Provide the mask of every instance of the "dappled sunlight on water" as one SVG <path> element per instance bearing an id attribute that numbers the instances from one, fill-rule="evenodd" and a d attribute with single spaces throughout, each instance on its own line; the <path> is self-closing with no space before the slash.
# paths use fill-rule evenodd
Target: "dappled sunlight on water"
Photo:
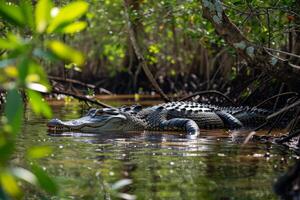
<path id="1" fill-rule="evenodd" d="M 277 199 L 272 190 L 272 186 L 276 178 L 286 170 L 288 166 L 293 164 L 295 160 L 292 153 L 281 147 L 253 142 L 242 145 L 244 139 L 249 132 L 238 134 L 222 130 L 203 130 L 199 138 L 195 140 L 186 139 L 183 134 L 175 133 L 142 132 L 138 133 L 112 133 L 98 134 L 65 133 L 61 135 L 47 135 L 46 120 L 32 115 L 28 110 L 25 115 L 25 120 L 22 133 L 17 146 L 17 152 L 14 157 L 13 162 L 18 165 L 24 165 L 24 157 L 25 149 L 34 145 L 50 145 L 54 150 L 50 156 L 39 161 L 40 165 L 46 169 L 50 175 L 56 177 L 60 190 L 59 196 L 52 199 L 105 199 L 121 197 L 128 199 L 255 199 Z M 74 105 L 54 105 L 54 116 L 65 120 L 81 116 L 83 107 Z M 26 194 L 26 199 L 40 199 L 40 194 L 30 188 Z"/>

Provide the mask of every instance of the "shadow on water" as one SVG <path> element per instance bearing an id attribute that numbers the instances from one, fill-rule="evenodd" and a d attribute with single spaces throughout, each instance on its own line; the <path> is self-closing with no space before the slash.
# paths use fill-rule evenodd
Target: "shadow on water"
<path id="1" fill-rule="evenodd" d="M 298 160 L 295 165 L 292 167 L 286 172 L 281 176 L 279 177 L 274 185 L 274 190 L 276 194 L 277 194 L 283 199 L 299 200 L 300 198 L 300 163 Z"/>
<path id="2" fill-rule="evenodd" d="M 277 177 L 281 176 L 296 160 L 295 156 L 287 150 L 271 144 L 263 144 L 252 141 L 245 145 L 241 145 L 239 138 L 235 134 L 222 130 L 202 131 L 201 136 L 195 140 L 186 139 L 183 135 L 171 133 L 144 132 L 138 133 L 108 133 L 98 134 L 66 133 L 59 135 L 47 135 L 46 120 L 42 120 L 27 110 L 21 137 L 18 142 L 17 149 L 13 162 L 18 165 L 24 165 L 24 152 L 28 146 L 37 145 L 49 145 L 55 150 L 50 156 L 39 161 L 42 167 L 46 169 L 50 175 L 54 176 L 61 187 L 59 195 L 50 199 L 117 199 L 118 196 L 127 199 L 248 199 L 279 199 L 273 191 L 273 184 Z M 53 108 L 55 117 L 65 120 L 80 117 L 82 113 L 82 107 L 72 105 L 66 106 L 58 105 Z M 39 199 L 39 193 L 29 190 L 26 194 L 26 199 Z M 121 188 L 117 186 L 127 181 Z"/>

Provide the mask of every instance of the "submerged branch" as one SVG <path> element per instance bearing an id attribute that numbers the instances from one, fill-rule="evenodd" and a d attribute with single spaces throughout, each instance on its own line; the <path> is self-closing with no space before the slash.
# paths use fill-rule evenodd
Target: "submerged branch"
<path id="1" fill-rule="evenodd" d="M 281 144 L 287 142 L 288 142 L 293 138 L 299 136 L 300 132 L 300 130 L 296 130 L 298 131 L 295 131 L 291 133 L 287 136 L 281 139 L 276 140 L 277 143 Z"/>

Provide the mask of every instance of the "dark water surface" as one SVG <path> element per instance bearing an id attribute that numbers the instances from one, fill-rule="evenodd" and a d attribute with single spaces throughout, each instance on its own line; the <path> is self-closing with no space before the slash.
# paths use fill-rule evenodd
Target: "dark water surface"
<path id="1" fill-rule="evenodd" d="M 243 146 L 239 143 L 227 132 L 223 130 L 203 131 L 197 140 L 188 140 L 177 134 L 140 133 L 120 134 L 85 135 L 77 133 L 61 136 L 53 136 L 47 135 L 46 120 L 35 116 L 28 110 L 25 115 L 25 120 L 22 133 L 17 145 L 17 150 L 13 162 L 18 165 L 25 166 L 24 155 L 27 148 L 36 145 L 50 145 L 54 150 L 52 155 L 39 161 L 40 165 L 52 176 L 56 178 L 60 188 L 59 196 L 49 199 L 118 199 L 118 195 L 126 199 L 220 199 L 224 200 L 231 199 L 279 199 L 272 191 L 272 186 L 276 178 L 285 171 L 296 161 L 292 153 L 280 147 L 251 142 Z M 65 120 L 82 116 L 82 107 L 78 105 L 53 105 L 54 116 Z M 26 199 L 40 199 L 40 194 L 32 188 L 25 189 Z"/>

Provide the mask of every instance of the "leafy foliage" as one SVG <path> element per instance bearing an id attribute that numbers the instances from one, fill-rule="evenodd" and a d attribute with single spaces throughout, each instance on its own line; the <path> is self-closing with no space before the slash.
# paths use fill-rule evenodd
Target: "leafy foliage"
<path id="1" fill-rule="evenodd" d="M 0 196 L 5 199 L 8 195 L 21 199 L 22 193 L 16 181 L 17 178 L 42 187 L 49 192 L 58 192 L 53 181 L 38 167 L 33 167 L 33 172 L 23 169 L 9 168 L 8 164 L 15 147 L 15 138 L 20 130 L 22 122 L 23 104 L 23 97 L 28 96 L 29 104 L 36 114 L 46 117 L 51 117 L 51 110 L 39 92 L 46 92 L 51 90 L 45 71 L 55 72 L 63 70 L 73 70 L 82 71 L 82 77 L 87 80 L 108 76 L 114 76 L 120 72 L 126 72 L 132 76 L 138 69 L 127 32 L 122 0 L 99 0 L 75 1 L 65 0 L 52 2 L 51 0 L 40 0 L 34 5 L 29 0 L 21 0 L 16 4 L 12 1 L 0 0 L 0 74 L 0 84 L 7 92 L 5 115 L 1 122 L 0 147 L 0 168 L 1 180 L 8 179 L 8 183 L 1 182 Z M 181 74 L 196 74 L 201 81 L 209 82 L 211 78 L 215 78 L 214 72 L 218 72 L 229 81 L 235 80 L 241 70 L 237 65 L 240 61 L 238 56 L 216 35 L 212 25 L 203 19 L 200 1 L 196 0 L 181 1 L 177 0 L 142 0 L 140 1 L 129 1 L 130 17 L 137 35 L 138 42 L 142 44 L 145 56 L 156 78 L 166 74 L 175 77 Z M 288 34 L 299 27 L 296 21 L 299 11 L 295 0 L 267 1 L 256 0 L 252 1 L 244 0 L 224 0 L 222 5 L 226 13 L 251 41 L 257 44 L 275 48 L 283 47 L 287 49 L 288 43 Z M 38 159 L 52 151 L 44 147 L 34 148 L 28 151 L 28 159 L 33 160 Z M 247 68 L 243 78 L 253 75 Z M 249 96 L 251 92 L 248 87 L 245 96 Z M 77 68 L 88 64 L 87 68 Z M 56 63 L 62 61 L 62 66 Z M 218 60 L 218 56 L 224 58 Z"/>
<path id="2" fill-rule="evenodd" d="M 0 80 L 1 85 L 7 92 L 4 115 L 0 132 L 0 152 L 1 156 L 0 163 L 0 199 L 7 199 L 11 197 L 18 199 L 22 198 L 22 191 L 18 183 L 18 178 L 41 188 L 50 193 L 55 194 L 58 192 L 58 188 L 53 179 L 41 168 L 36 164 L 36 160 L 41 158 L 51 153 L 51 149 L 45 146 L 35 147 L 31 147 L 28 151 L 28 158 L 32 163 L 31 168 L 32 172 L 22 168 L 18 168 L 10 167 L 9 162 L 15 146 L 15 139 L 21 128 L 24 109 L 23 98 L 26 94 L 30 105 L 35 114 L 50 118 L 52 114 L 50 107 L 44 100 L 39 92 L 46 92 L 50 90 L 50 86 L 45 72 L 40 64 L 49 60 L 59 59 L 79 65 L 84 64 L 84 59 L 81 53 L 66 44 L 56 39 L 42 40 L 48 34 L 50 38 L 54 37 L 53 33 L 68 34 L 72 34 L 82 30 L 86 27 L 86 22 L 82 21 L 76 21 L 87 12 L 89 4 L 82 1 L 76 1 L 66 5 L 62 9 L 56 8 L 51 0 L 39 0 L 35 7 L 28 0 L 21 0 L 18 5 L 8 1 L 1 1 L 0 8 L 0 16 L 4 21 L 4 27 L 6 34 L 1 36 L 0 41 L 0 49 L 4 51 L 0 54 L 0 72 L 4 75 Z M 12 28 L 13 24 L 17 27 Z"/>

